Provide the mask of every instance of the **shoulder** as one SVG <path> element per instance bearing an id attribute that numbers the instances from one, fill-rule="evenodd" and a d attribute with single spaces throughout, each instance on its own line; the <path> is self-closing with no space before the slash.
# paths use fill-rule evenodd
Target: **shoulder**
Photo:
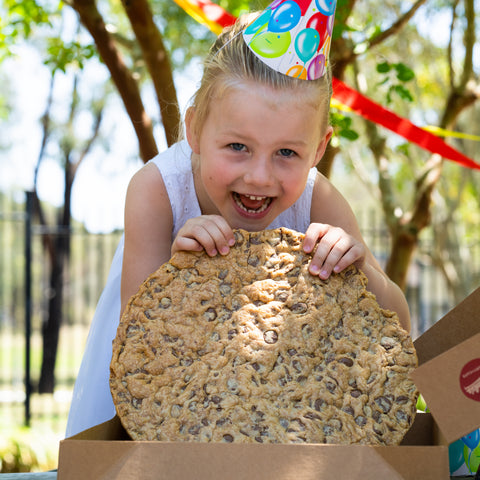
<path id="1" fill-rule="evenodd" d="M 172 223 L 172 216 L 170 202 L 166 187 L 161 174 L 157 167 L 152 163 L 147 163 L 134 174 L 129 183 L 127 190 L 125 208 L 125 227 L 131 226 L 132 224 L 138 227 L 143 226 L 152 228 L 160 222 L 165 226 Z"/>

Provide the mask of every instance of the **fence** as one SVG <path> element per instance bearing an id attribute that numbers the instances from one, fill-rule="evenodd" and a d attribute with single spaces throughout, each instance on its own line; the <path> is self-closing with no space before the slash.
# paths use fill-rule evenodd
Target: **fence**
<path id="1" fill-rule="evenodd" d="M 37 425 L 48 423 L 52 428 L 60 431 L 65 428 L 71 394 L 81 359 L 90 321 L 109 271 L 110 263 L 121 234 L 97 235 L 91 234 L 79 227 L 72 230 L 71 235 L 70 259 L 64 278 L 62 323 L 55 367 L 55 388 L 53 394 L 37 394 L 42 360 L 42 330 L 47 317 L 48 303 L 52 294 L 49 277 L 50 267 L 41 242 L 47 234 L 57 236 L 65 233 L 49 230 L 30 223 L 31 243 L 26 241 L 29 225 L 29 218 L 22 206 L 0 196 L 0 424 L 2 429 L 25 424 Z"/>
<path id="2" fill-rule="evenodd" d="M 111 261 L 121 233 L 102 235 L 90 234 L 79 226 L 70 231 L 71 249 L 64 282 L 63 311 L 55 370 L 55 388 L 53 394 L 38 394 L 37 387 L 42 359 L 42 327 L 45 321 L 48 302 L 53 293 L 49 285 L 49 266 L 42 244 L 46 234 L 61 235 L 66 233 L 45 230 L 31 223 L 26 213 L 24 199 L 20 198 L 17 203 L 0 196 L 0 429 L 29 423 L 34 426 L 47 423 L 50 429 L 64 431 L 75 377 L 79 367 L 90 323 L 98 299 L 107 277 Z M 423 332 L 450 309 L 453 302 L 442 275 L 428 262 L 429 242 L 422 242 L 412 265 L 407 297 L 412 315 L 412 333 L 414 337 Z M 367 243 L 379 258 L 386 258 L 389 245 L 388 232 L 380 226 L 381 219 L 373 213 L 358 216 Z M 469 247 L 471 267 L 476 279 L 480 278 L 480 238 Z"/>

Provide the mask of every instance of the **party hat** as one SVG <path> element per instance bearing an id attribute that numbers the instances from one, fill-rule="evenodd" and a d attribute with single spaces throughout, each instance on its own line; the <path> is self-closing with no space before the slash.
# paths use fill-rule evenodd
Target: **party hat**
<path id="1" fill-rule="evenodd" d="M 325 73 L 330 48 L 336 5 L 336 0 L 274 0 L 243 32 L 244 40 L 252 51 L 265 63 L 274 70 L 287 75 L 307 80 L 313 80 L 322 77 Z"/>

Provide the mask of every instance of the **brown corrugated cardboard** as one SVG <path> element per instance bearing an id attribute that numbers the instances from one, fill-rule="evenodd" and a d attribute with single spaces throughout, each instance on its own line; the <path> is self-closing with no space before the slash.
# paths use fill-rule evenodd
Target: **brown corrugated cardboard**
<path id="1" fill-rule="evenodd" d="M 181 443 L 171 442 L 138 442 L 118 439 L 125 438 L 125 434 L 117 418 L 61 442 L 58 480 L 95 479 L 124 479 L 213 480 L 217 479 L 240 480 L 310 480 L 322 478 L 374 480 L 380 479 L 397 480 L 449 480 L 447 446 L 433 446 L 432 421 L 430 414 L 419 414 L 411 430 L 405 439 L 405 445 L 394 447 L 378 447 L 358 445 L 342 446 L 338 445 L 268 444 Z"/>
<path id="2" fill-rule="evenodd" d="M 444 480 L 449 479 L 448 448 L 446 444 L 480 426 L 480 402 L 466 396 L 464 391 L 475 391 L 477 368 L 476 359 L 480 359 L 480 288 L 415 341 L 420 367 L 414 372 L 413 377 L 442 431 L 438 432 L 431 414 L 419 413 L 400 447 L 388 447 L 353 445 L 270 445 L 204 443 L 148 442 L 130 441 L 117 418 L 62 441 L 60 445 L 58 480 L 92 479 L 126 479 L 213 480 L 217 479 L 240 480 L 289 480 L 332 479 Z M 463 389 L 460 379 L 464 374 Z"/>
<path id="3" fill-rule="evenodd" d="M 446 315 L 430 329 L 415 341 L 420 366 L 411 376 L 425 400 L 447 442 L 450 443 L 480 427 L 480 287 Z"/>

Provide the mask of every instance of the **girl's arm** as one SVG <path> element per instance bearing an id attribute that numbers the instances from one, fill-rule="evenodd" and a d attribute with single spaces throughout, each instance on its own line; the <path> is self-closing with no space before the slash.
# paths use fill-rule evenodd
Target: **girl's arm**
<path id="1" fill-rule="evenodd" d="M 390 280 L 368 248 L 360 232 L 358 224 L 351 208 L 346 200 L 334 186 L 322 175 L 318 173 L 313 194 L 311 212 L 311 224 L 305 235 L 304 250 L 311 253 L 316 248 L 310 267 L 311 273 L 317 274 L 322 278 L 328 277 L 332 271 L 339 272 L 349 265 L 354 264 L 365 273 L 368 279 L 368 290 L 374 293 L 380 306 L 386 309 L 396 312 L 402 326 L 405 330 L 410 331 L 410 314 L 406 299 L 401 289 L 394 282 Z"/>
<path id="2" fill-rule="evenodd" d="M 168 195 L 160 173 L 154 164 L 150 163 L 141 168 L 131 179 L 127 191 L 125 210 L 125 242 L 121 282 L 121 311 L 122 313 L 131 296 L 135 294 L 145 279 L 170 258 L 171 238 L 173 226 L 173 220 L 172 211 Z"/>

